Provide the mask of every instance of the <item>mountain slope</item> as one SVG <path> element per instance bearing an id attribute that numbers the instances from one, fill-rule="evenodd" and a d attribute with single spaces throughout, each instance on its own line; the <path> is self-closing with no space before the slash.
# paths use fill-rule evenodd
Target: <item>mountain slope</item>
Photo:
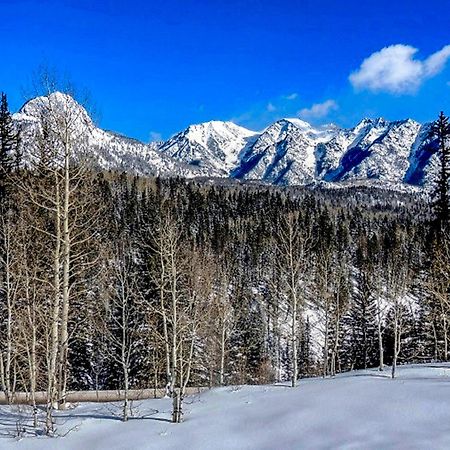
<path id="1" fill-rule="evenodd" d="M 312 128 L 309 124 L 298 119 L 284 119 L 274 123 L 266 129 L 244 153 L 239 163 L 231 174 L 234 178 L 259 179 L 275 184 L 307 184 L 315 181 L 315 148 L 321 141 L 330 139 L 335 130 L 331 129 L 319 130 Z"/>
<path id="2" fill-rule="evenodd" d="M 42 114 L 49 114 L 49 110 L 62 111 L 64 117 L 69 117 L 71 132 L 77 136 L 87 140 L 88 156 L 91 164 L 105 170 L 116 170 L 134 173 L 139 175 L 180 176 L 184 177 L 207 176 L 209 173 L 193 166 L 188 166 L 182 162 L 167 156 L 158 151 L 158 145 L 154 143 L 146 144 L 96 127 L 84 108 L 68 95 L 56 92 L 46 97 L 38 97 L 27 102 L 18 113 L 13 115 L 13 119 L 22 132 L 22 141 L 25 159 L 29 158 L 37 139 L 40 125 L 40 118 Z"/>
<path id="3" fill-rule="evenodd" d="M 365 119 L 352 129 L 341 129 L 334 126 L 314 128 L 304 122 L 288 119 L 284 119 L 270 126 L 262 133 L 253 146 L 249 147 L 232 175 L 237 178 L 260 179 L 276 184 L 291 185 L 322 181 L 335 183 L 344 182 L 371 183 L 375 181 L 392 185 L 406 183 L 419 186 L 429 183 L 434 177 L 436 158 L 436 145 L 430 137 L 430 124 L 422 125 L 412 120 L 389 122 L 383 119 Z"/>
<path id="4" fill-rule="evenodd" d="M 190 126 L 164 142 L 146 144 L 96 127 L 85 110 L 69 96 L 59 93 L 54 93 L 47 97 L 39 97 L 26 103 L 13 118 L 23 130 L 23 141 L 25 151 L 33 146 L 36 141 L 40 117 L 49 101 L 72 112 L 74 118 L 74 130 L 86 137 L 89 147 L 89 155 L 94 164 L 103 169 L 125 171 L 142 175 L 233 178 L 239 180 L 256 180 L 277 185 L 302 185 L 314 183 L 351 184 L 371 184 L 402 187 L 413 186 L 430 186 L 436 174 L 437 166 L 436 143 L 430 136 L 430 124 L 420 124 L 410 119 L 390 122 L 383 119 L 364 119 L 353 128 L 346 129 L 331 125 L 316 128 L 297 118 L 279 120 L 258 133 L 229 122 L 213 121 Z"/>
<path id="5" fill-rule="evenodd" d="M 256 133 L 239 126 L 231 122 L 210 121 L 205 123 L 190 126 L 182 132 L 176 135 L 160 146 L 159 150 L 160 152 L 185 163 L 206 168 L 212 176 L 228 176 L 229 172 L 235 165 L 242 150 L 252 143 L 256 135 Z"/>

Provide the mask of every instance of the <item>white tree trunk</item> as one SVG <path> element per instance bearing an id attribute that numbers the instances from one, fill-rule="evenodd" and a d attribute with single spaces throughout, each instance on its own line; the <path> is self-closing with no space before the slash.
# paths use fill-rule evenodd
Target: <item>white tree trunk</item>
<path id="1" fill-rule="evenodd" d="M 70 148 L 69 137 L 66 136 L 65 144 L 64 175 L 63 208 L 62 214 L 63 216 L 63 270 L 62 295 L 62 305 L 61 316 L 60 339 L 59 384 L 59 397 L 60 407 L 64 409 L 65 405 L 67 377 L 68 353 L 68 325 L 69 317 L 70 297 L 69 293 L 70 287 L 69 283 L 70 269 L 70 251 L 71 243 L 70 238 L 69 221 L 70 199 Z"/>

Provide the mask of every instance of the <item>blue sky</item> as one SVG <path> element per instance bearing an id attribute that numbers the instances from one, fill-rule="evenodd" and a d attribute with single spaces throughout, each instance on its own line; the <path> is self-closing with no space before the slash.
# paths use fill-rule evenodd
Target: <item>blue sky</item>
<path id="1" fill-rule="evenodd" d="M 12 110 L 17 110 L 23 102 L 33 73 L 39 65 L 46 64 L 69 76 L 76 85 L 89 92 L 100 126 L 146 141 L 159 137 L 166 138 L 190 124 L 210 120 L 231 120 L 253 129 L 260 129 L 278 118 L 299 116 L 316 124 L 331 122 L 351 127 L 363 116 L 382 116 L 392 120 L 411 117 L 420 121 L 433 120 L 441 109 L 450 113 L 450 4 L 445 0 L 412 1 L 358 0 L 237 1 L 233 0 L 95 1 L 79 0 L 51 1 L 0 0 L 0 32 L 2 36 L 0 76 L 0 89 L 7 92 Z"/>

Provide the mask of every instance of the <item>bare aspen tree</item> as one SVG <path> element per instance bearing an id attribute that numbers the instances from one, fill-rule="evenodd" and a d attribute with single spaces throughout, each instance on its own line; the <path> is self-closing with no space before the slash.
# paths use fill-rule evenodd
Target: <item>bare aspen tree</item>
<path id="1" fill-rule="evenodd" d="M 208 311 L 211 306 L 214 278 L 213 263 L 208 253 L 195 248 L 183 255 L 185 259 L 184 297 L 179 305 L 179 322 L 177 339 L 179 343 L 178 354 L 178 374 L 179 382 L 175 389 L 173 413 L 173 422 L 181 422 L 183 418 L 183 401 L 187 386 L 190 381 L 195 362 L 196 348 L 199 344 L 199 339 L 210 317 Z"/>
<path id="2" fill-rule="evenodd" d="M 342 319 L 348 308 L 348 287 L 347 285 L 349 276 L 346 265 L 341 259 L 335 269 L 334 290 L 334 294 L 332 298 L 332 344 L 330 362 L 330 375 L 335 377 L 338 367 L 338 358 L 341 339 L 341 329 Z"/>
<path id="3" fill-rule="evenodd" d="M 45 314 L 45 305 L 38 301 L 46 295 L 48 291 L 39 281 L 39 271 L 42 266 L 42 262 L 38 256 L 41 252 L 45 253 L 38 240 L 29 239 L 36 234 L 31 233 L 27 226 L 27 216 L 22 213 L 16 234 L 16 238 L 21 249 L 20 262 L 18 273 L 20 283 L 19 294 L 19 307 L 17 311 L 17 325 L 19 332 L 18 343 L 24 354 L 25 366 L 23 370 L 28 372 L 28 386 L 33 414 L 33 427 L 38 427 L 38 411 L 36 399 L 40 362 L 39 354 L 45 351 L 43 344 L 42 319 Z"/>
<path id="4" fill-rule="evenodd" d="M 449 355 L 450 316 L 450 234 L 443 232 L 441 241 L 433 248 L 432 260 L 429 274 L 425 282 L 426 297 L 433 316 L 432 325 L 433 323 L 435 347 L 434 356 L 435 361 L 439 358 L 438 343 L 438 333 L 434 324 L 439 322 L 442 333 L 443 346 L 442 351 L 443 360 L 447 362 Z"/>
<path id="5" fill-rule="evenodd" d="M 108 337 L 108 345 L 107 350 L 111 358 L 121 367 L 123 380 L 123 389 L 124 395 L 122 420 L 127 422 L 130 412 L 129 392 L 130 386 L 129 375 L 133 357 L 136 350 L 139 333 L 138 300 L 138 290 L 133 266 L 132 253 L 127 236 L 121 236 L 115 244 L 114 255 L 110 263 L 111 287 L 107 301 L 105 305 L 106 312 L 104 324 L 104 330 Z"/>
<path id="6" fill-rule="evenodd" d="M 172 397 L 173 403 L 172 420 L 177 423 L 182 421 L 183 415 L 183 397 L 191 376 L 195 353 L 196 344 L 204 318 L 204 311 L 200 312 L 200 305 L 210 294 L 212 284 L 206 262 L 200 259 L 198 251 L 183 247 L 181 239 L 181 223 L 175 218 L 170 210 L 162 208 L 159 223 L 153 235 L 152 243 L 153 259 L 153 279 L 158 291 L 158 300 L 153 308 L 156 314 L 160 317 L 163 330 L 161 334 L 165 349 L 166 393 Z"/>
<path id="7" fill-rule="evenodd" d="M 224 386 L 225 382 L 227 356 L 229 352 L 229 341 L 234 325 L 235 313 L 231 301 L 232 290 L 230 268 L 226 261 L 222 259 L 223 255 L 219 257 L 214 258 L 210 255 L 205 255 L 207 262 L 203 263 L 202 267 L 207 266 L 205 271 L 202 275 L 207 281 L 204 286 L 211 290 L 210 298 L 205 305 L 202 315 L 204 319 L 204 324 L 202 336 L 204 343 L 204 349 L 206 358 L 204 362 L 205 370 L 209 371 L 209 386 L 218 385 Z"/>
<path id="8" fill-rule="evenodd" d="M 165 362 L 165 371 L 166 383 L 165 387 L 167 396 L 172 396 L 173 390 L 171 364 L 172 364 L 170 343 L 169 338 L 169 323 L 167 299 L 171 272 L 170 265 L 173 261 L 169 255 L 169 251 L 177 246 L 179 236 L 172 223 L 172 218 L 162 213 L 159 220 L 159 224 L 153 234 L 153 241 L 151 246 L 155 256 L 151 269 L 152 273 L 152 278 L 157 288 L 158 294 L 158 306 L 153 310 L 161 317 L 162 323 L 162 341 L 164 346 Z"/>
<path id="9" fill-rule="evenodd" d="M 173 422 L 181 422 L 180 406 L 181 400 L 179 392 L 175 392 L 175 387 L 179 381 L 177 377 L 179 369 L 179 326 L 179 308 L 183 298 L 182 288 L 184 263 L 181 254 L 181 246 L 180 223 L 173 217 L 171 212 L 163 207 L 160 214 L 159 223 L 152 236 L 151 247 L 154 255 L 152 267 L 152 277 L 158 292 L 158 303 L 154 309 L 161 319 L 163 330 L 162 334 L 165 352 L 166 394 L 174 399 L 173 412 Z"/>
<path id="10" fill-rule="evenodd" d="M 0 360 L 0 373 L 2 388 L 6 398 L 7 403 L 11 403 L 14 392 L 14 382 L 13 369 L 16 350 L 16 346 L 15 342 L 17 337 L 14 332 L 15 328 L 15 311 L 19 284 L 17 274 L 17 265 L 19 256 L 17 250 L 14 245 L 14 236 L 17 230 L 12 218 L 12 210 L 6 210 L 6 213 L 1 215 L 0 220 L 0 238 L 3 245 L 0 254 L 0 263 L 5 280 L 1 280 L 0 289 L 4 302 L 2 306 L 4 317 L 4 329 L 1 355 Z"/>
<path id="11" fill-rule="evenodd" d="M 275 381 L 280 382 L 283 380 L 283 371 L 282 362 L 283 342 L 285 335 L 283 325 L 289 314 L 287 310 L 285 299 L 279 288 L 279 278 L 277 270 L 273 270 L 273 258 L 277 257 L 276 253 L 270 247 L 264 256 L 261 265 L 261 279 L 264 287 L 267 291 L 266 313 L 267 321 L 267 329 L 269 349 L 268 350 L 269 354 L 272 353 L 272 364 L 275 370 Z"/>
<path id="12" fill-rule="evenodd" d="M 384 348 L 383 337 L 385 314 L 386 310 L 386 306 L 383 301 L 382 294 L 382 276 L 380 275 L 382 271 L 382 267 L 376 267 L 373 273 L 374 281 L 374 293 L 376 300 L 376 310 L 377 332 L 379 363 L 378 370 L 383 372 L 384 368 Z"/>
<path id="13" fill-rule="evenodd" d="M 167 367 L 167 340 L 165 335 L 161 328 L 160 324 L 162 315 L 161 314 L 159 292 L 156 299 L 150 296 L 149 293 L 144 293 L 140 292 L 140 307 L 145 325 L 145 330 L 143 338 L 145 339 L 147 349 L 151 352 L 150 358 L 152 362 L 153 374 L 152 380 L 155 398 L 157 395 L 158 390 L 161 386 L 161 375 L 165 382 L 164 387 L 165 396 L 169 397 L 168 374 L 170 371 L 170 365 Z M 163 329 L 167 331 L 167 326 Z"/>
<path id="14" fill-rule="evenodd" d="M 359 270 L 362 272 L 362 281 L 364 286 L 365 294 L 368 299 L 375 299 L 375 312 L 376 328 L 378 347 L 378 367 L 379 371 L 384 371 L 384 340 L 383 338 L 386 312 L 387 306 L 384 300 L 383 295 L 384 280 L 383 279 L 383 265 L 380 259 L 380 250 L 378 242 L 375 238 L 369 239 L 365 238 L 363 242 L 360 244 L 361 258 L 362 259 Z"/>
<path id="15" fill-rule="evenodd" d="M 59 346 L 58 342 L 60 322 L 60 253 L 61 243 L 60 239 L 59 188 L 56 184 L 54 191 L 55 197 L 53 202 L 48 194 L 51 190 L 50 185 L 54 179 L 51 172 L 47 174 L 44 168 L 40 167 L 38 176 L 34 179 L 30 177 L 25 179 L 22 188 L 27 198 L 28 208 L 33 211 L 29 215 L 29 227 L 36 232 L 36 242 L 42 244 L 38 247 L 40 251 L 38 260 L 35 264 L 42 264 L 41 268 L 35 275 L 35 281 L 41 284 L 38 303 L 42 306 L 42 315 L 45 356 L 47 402 L 45 427 L 48 434 L 53 433 L 53 411 L 57 406 L 58 402 L 57 381 L 57 366 Z"/>
<path id="16" fill-rule="evenodd" d="M 298 212 L 292 212 L 284 217 L 275 237 L 276 261 L 276 265 L 280 278 L 279 288 L 281 292 L 287 299 L 290 316 L 290 336 L 292 368 L 291 381 L 292 387 L 295 387 L 298 379 L 298 353 L 299 331 L 299 322 L 305 299 L 305 289 L 306 277 L 308 266 L 308 252 L 311 241 L 311 230 L 306 228 Z"/>
<path id="17" fill-rule="evenodd" d="M 25 114 L 35 118 L 34 126 L 26 132 L 34 134 L 35 147 L 27 148 L 27 176 L 19 179 L 16 186 L 27 194 L 26 202 L 34 207 L 37 215 L 45 215 L 49 220 L 42 226 L 34 225 L 35 229 L 48 243 L 48 249 L 51 253 L 53 262 L 46 274 L 42 274 L 43 282 L 50 285 L 52 290 L 52 304 L 48 312 L 48 324 L 50 329 L 48 350 L 47 381 L 48 405 L 47 410 L 47 431 L 52 432 L 52 410 L 56 407 L 64 408 L 68 378 L 68 359 L 70 306 L 75 296 L 80 295 L 79 286 L 75 287 L 75 279 L 80 286 L 83 282 L 80 275 L 95 263 L 96 253 L 88 245 L 95 240 L 95 228 L 99 212 L 92 208 L 92 196 L 90 190 L 92 183 L 92 175 L 85 166 L 89 137 L 93 125 L 85 110 L 73 99 L 70 86 L 58 91 L 58 84 L 47 72 L 40 77 L 38 90 L 41 95 L 27 103 L 24 108 Z"/>
<path id="18" fill-rule="evenodd" d="M 348 275 L 345 256 L 339 257 L 335 250 L 331 244 L 319 249 L 315 257 L 315 294 L 311 304 L 317 313 L 318 319 L 318 326 L 323 336 L 322 356 L 322 376 L 335 376 L 337 371 L 339 350 L 341 339 L 341 331 L 342 319 L 348 308 Z"/>
<path id="19" fill-rule="evenodd" d="M 282 325 L 283 321 L 281 316 L 283 311 L 282 300 L 278 292 L 278 284 L 271 283 L 271 287 L 275 286 L 275 288 L 271 290 L 270 301 L 268 305 L 268 320 L 270 321 L 269 326 L 269 333 L 271 334 L 274 345 L 275 380 L 278 382 L 282 382 L 282 338 L 283 334 L 282 329 Z"/>
<path id="20" fill-rule="evenodd" d="M 2 342 L 2 348 L 0 362 L 0 373 L 2 388 L 8 404 L 11 402 L 11 377 L 12 345 L 12 330 L 13 326 L 12 321 L 13 314 L 12 309 L 12 304 L 13 298 L 12 291 L 11 260 L 12 256 L 11 253 L 10 226 L 6 219 L 2 214 L 1 221 L 2 241 L 3 245 L 0 262 L 3 270 L 4 278 L 2 281 L 0 289 L 4 300 L 4 305 L 2 305 L 3 313 L 6 319 Z"/>
<path id="21" fill-rule="evenodd" d="M 404 305 L 407 299 L 405 298 L 411 275 L 407 261 L 407 253 L 405 237 L 402 231 L 396 230 L 395 235 L 395 242 L 393 246 L 386 251 L 388 251 L 385 270 L 386 296 L 391 308 L 392 314 L 392 322 L 394 339 L 393 348 L 393 356 L 391 377 L 395 378 L 397 366 L 402 344 L 402 337 L 404 330 Z"/>
<path id="22" fill-rule="evenodd" d="M 329 347 L 330 329 L 332 322 L 332 308 L 334 293 L 334 288 L 333 281 L 334 277 L 333 270 L 331 249 L 327 248 L 318 255 L 316 267 L 316 284 L 317 294 L 314 301 L 315 306 L 320 318 L 320 323 L 322 327 L 323 343 L 322 376 L 325 378 L 329 373 Z"/>
<path id="23" fill-rule="evenodd" d="M 225 366 L 227 351 L 227 347 L 234 321 L 234 309 L 229 298 L 229 281 L 226 275 L 224 275 L 218 279 L 218 291 L 214 297 L 212 308 L 213 321 L 211 321 L 218 333 L 219 347 L 219 385 L 222 386 L 225 384 Z"/>

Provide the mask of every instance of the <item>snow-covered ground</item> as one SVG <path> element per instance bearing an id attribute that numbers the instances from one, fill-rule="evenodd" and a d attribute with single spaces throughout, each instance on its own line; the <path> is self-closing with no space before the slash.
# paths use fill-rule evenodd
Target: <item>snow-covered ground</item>
<path id="1" fill-rule="evenodd" d="M 450 449 L 450 364 L 429 364 L 399 367 L 397 380 L 390 380 L 388 371 L 380 373 L 375 370 L 359 371 L 340 375 L 334 379 L 303 379 L 295 389 L 280 385 L 229 387 L 215 389 L 186 399 L 184 424 L 170 424 L 170 399 L 156 399 L 135 403 L 135 418 L 123 424 L 118 418 L 120 410 L 117 404 L 83 404 L 70 411 L 58 413 L 57 424 L 59 437 L 54 438 L 26 436 L 18 440 L 12 437 L 21 412 L 4 406 L 0 408 L 0 448 L 17 449 L 202 449 L 415 449 Z"/>

